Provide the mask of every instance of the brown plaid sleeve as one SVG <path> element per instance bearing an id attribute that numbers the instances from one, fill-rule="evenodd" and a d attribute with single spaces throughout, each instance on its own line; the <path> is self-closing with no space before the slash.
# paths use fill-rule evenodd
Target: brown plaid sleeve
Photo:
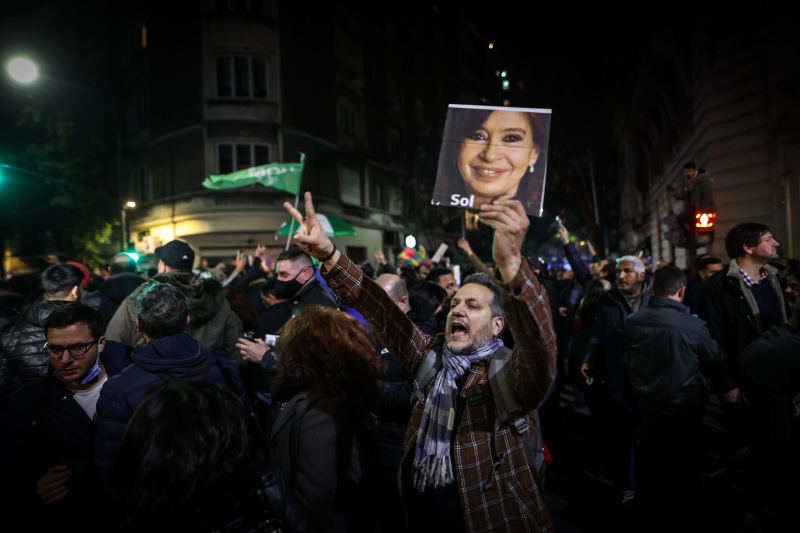
<path id="1" fill-rule="evenodd" d="M 527 262 L 523 261 L 517 275 L 507 284 L 495 280 L 500 288 L 508 326 L 513 336 L 515 345 L 513 352 L 509 358 L 509 376 L 511 384 L 522 403 L 523 411 L 531 411 L 539 405 L 554 383 L 556 372 L 556 338 L 548 295 Z"/>
<path id="2" fill-rule="evenodd" d="M 330 270 L 321 269 L 323 277 L 342 303 L 357 310 L 370 324 L 374 332 L 389 351 L 413 374 L 422 359 L 427 353 L 431 337 L 423 333 L 419 329 L 391 299 L 377 283 L 363 273 L 359 267 L 342 253 L 338 261 Z"/>

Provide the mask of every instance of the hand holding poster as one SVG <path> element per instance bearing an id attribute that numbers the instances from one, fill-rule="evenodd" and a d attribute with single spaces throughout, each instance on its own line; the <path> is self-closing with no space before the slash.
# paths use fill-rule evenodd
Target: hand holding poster
<path id="1" fill-rule="evenodd" d="M 528 216 L 542 216 L 551 112 L 547 109 L 451 105 L 448 109 L 433 196 L 431 204 L 478 210 L 482 204 L 501 199 L 520 199 Z"/>

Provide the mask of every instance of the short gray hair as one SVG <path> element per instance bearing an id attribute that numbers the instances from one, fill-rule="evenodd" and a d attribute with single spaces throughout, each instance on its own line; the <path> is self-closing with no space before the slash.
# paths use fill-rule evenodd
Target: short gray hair
<path id="1" fill-rule="evenodd" d="M 618 258 L 617 264 L 621 263 L 624 261 L 632 262 L 634 266 L 634 271 L 638 274 L 645 273 L 645 267 L 642 261 L 639 257 L 632 255 L 626 255 Z"/>
<path id="2" fill-rule="evenodd" d="M 141 331 L 152 339 L 160 339 L 183 332 L 186 328 L 189 305 L 186 295 L 178 289 L 169 284 L 156 281 L 151 281 L 136 298 L 137 317 Z"/>

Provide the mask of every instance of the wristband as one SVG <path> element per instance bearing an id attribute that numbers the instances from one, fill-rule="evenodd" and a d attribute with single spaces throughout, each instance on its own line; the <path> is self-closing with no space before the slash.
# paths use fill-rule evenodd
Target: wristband
<path id="1" fill-rule="evenodd" d="M 334 243 L 332 251 L 323 257 L 317 260 L 323 263 L 331 259 L 336 252 L 337 252 L 337 248 L 335 244 Z"/>

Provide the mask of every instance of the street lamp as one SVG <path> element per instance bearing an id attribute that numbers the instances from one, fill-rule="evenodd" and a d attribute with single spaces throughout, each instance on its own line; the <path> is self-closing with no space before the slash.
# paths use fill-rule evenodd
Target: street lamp
<path id="1" fill-rule="evenodd" d="M 75 94 L 90 94 L 92 98 L 93 109 L 97 107 L 96 103 L 102 103 L 103 107 L 112 112 L 115 118 L 116 140 L 116 175 L 118 200 L 123 200 L 122 195 L 122 124 L 119 109 L 114 105 L 113 94 L 108 91 L 95 87 L 87 87 L 49 76 L 46 68 L 41 75 L 37 65 L 30 59 L 19 56 L 11 59 L 6 65 L 6 70 L 9 77 L 17 83 L 32 84 L 42 84 L 40 80 L 45 81 L 48 86 L 60 86 L 67 85 L 70 91 L 79 91 Z M 123 209 L 135 207 L 135 202 L 129 201 L 123 206 L 121 239 L 123 251 L 127 250 L 128 243 L 127 239 L 128 235 L 125 230 L 127 226 L 126 215 Z M 98 118 L 100 113 L 96 111 Z"/>
<path id="2" fill-rule="evenodd" d="M 12 79 L 21 83 L 29 83 L 36 80 L 38 76 L 38 68 L 33 62 L 25 58 L 18 57 L 10 60 L 7 66 L 7 70 Z"/>
<path id="3" fill-rule="evenodd" d="M 127 252 L 130 243 L 128 222 L 127 217 L 127 210 L 132 209 L 136 207 L 136 203 L 133 201 L 128 201 L 122 206 L 121 213 L 121 252 Z"/>

